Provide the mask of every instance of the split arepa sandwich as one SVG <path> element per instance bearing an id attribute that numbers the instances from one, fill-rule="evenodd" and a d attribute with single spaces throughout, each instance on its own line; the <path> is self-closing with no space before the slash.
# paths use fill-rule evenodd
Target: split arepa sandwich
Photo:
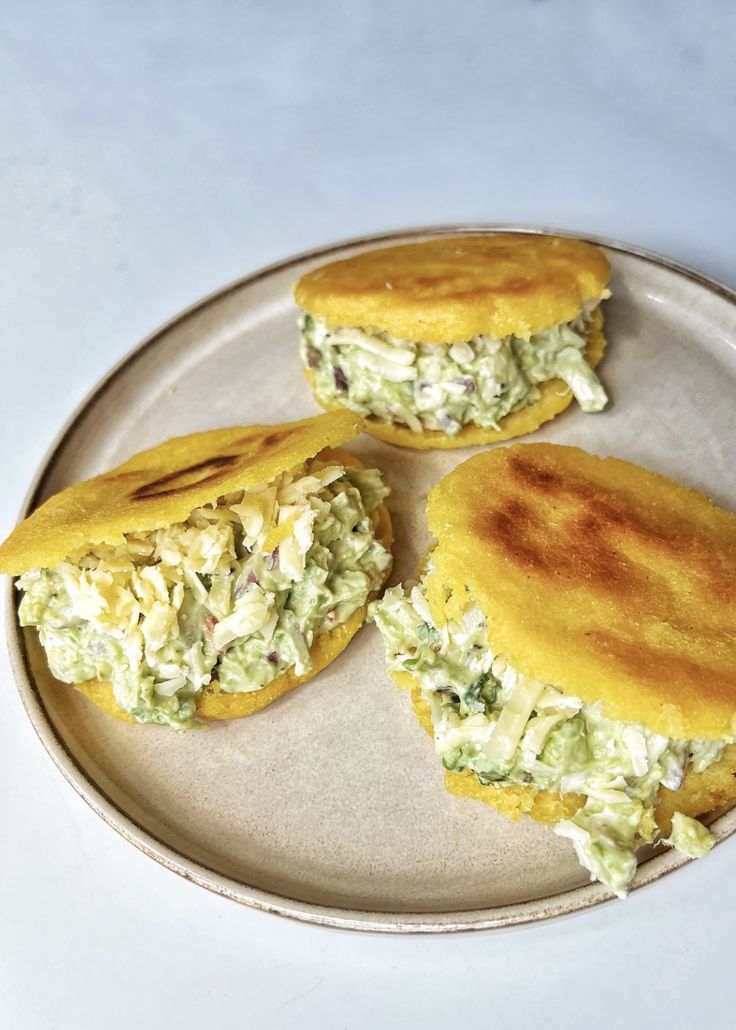
<path id="1" fill-rule="evenodd" d="M 367 600 L 378 592 L 390 568 L 391 525 L 382 502 L 387 493 L 380 476 L 338 446 L 361 432 L 361 420 L 348 411 L 282 425 L 233 427 L 179 437 L 136 455 L 114 470 L 56 494 L 19 525 L 0 548 L 0 571 L 19 575 L 21 625 L 36 627 L 54 677 L 75 686 L 107 712 L 129 721 L 159 723 L 182 731 L 202 719 L 228 719 L 251 714 L 319 672 L 343 650 L 364 620 Z"/>
<path id="2" fill-rule="evenodd" d="M 446 787 L 453 793 L 487 802 L 515 820 L 525 813 L 572 841 L 582 864 L 613 891 L 623 896 L 635 872 L 637 848 L 660 839 L 694 858 L 712 847 L 713 835 L 695 818 L 736 797 L 736 517 L 696 492 L 625 461 L 595 457 L 575 448 L 543 444 L 494 449 L 465 462 L 432 489 L 428 501 L 429 524 L 437 542 L 416 585 L 391 589 L 371 609 L 387 650 L 389 669 L 401 686 L 410 686 L 418 717 L 431 733 L 446 770 Z"/>
<path id="3" fill-rule="evenodd" d="M 585 412 L 601 411 L 608 398 L 594 371 L 605 348 L 600 301 L 608 296 L 609 263 L 601 249 L 579 240 L 549 236 L 498 234 L 449 237 L 369 251 L 318 268 L 303 276 L 294 289 L 300 309 L 301 351 L 306 376 L 318 402 L 327 409 L 346 407 L 366 418 L 367 432 L 388 442 L 421 449 L 459 447 L 499 441 L 529 433 L 565 409 L 574 396 Z"/>

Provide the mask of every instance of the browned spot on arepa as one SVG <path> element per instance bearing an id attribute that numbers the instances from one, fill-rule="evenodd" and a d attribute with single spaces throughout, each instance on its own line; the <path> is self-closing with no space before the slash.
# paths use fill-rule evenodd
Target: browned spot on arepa
<path id="1" fill-rule="evenodd" d="M 458 467 L 429 493 L 429 524 L 438 541 L 430 577 L 460 593 L 465 590 L 487 615 L 491 644 L 524 674 L 553 684 L 589 703 L 601 700 L 607 716 L 642 723 L 672 738 L 724 738 L 736 733 L 736 516 L 713 505 L 705 496 L 619 459 L 594 457 L 576 448 L 534 443 L 484 452 Z"/>
<path id="2" fill-rule="evenodd" d="M 304 275 L 294 289 L 298 306 L 335 327 L 355 327 L 386 332 L 398 338 L 433 344 L 448 344 L 486 333 L 501 338 L 512 334 L 526 339 L 533 333 L 576 318 L 584 301 L 601 295 L 609 278 L 610 266 L 602 250 L 580 240 L 551 236 L 515 234 L 475 235 L 442 238 L 367 251 L 323 266 Z"/>

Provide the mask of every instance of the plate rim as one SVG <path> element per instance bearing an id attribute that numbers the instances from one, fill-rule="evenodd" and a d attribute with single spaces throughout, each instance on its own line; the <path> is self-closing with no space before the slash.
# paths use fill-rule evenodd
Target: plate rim
<path id="1" fill-rule="evenodd" d="M 601 905 L 614 897 L 600 883 L 590 883 L 559 894 L 501 907 L 440 912 L 371 911 L 318 904 L 267 891 L 226 876 L 173 848 L 129 816 L 84 770 L 58 734 L 33 681 L 16 613 L 15 577 L 9 577 L 5 589 L 5 630 L 12 671 L 21 702 L 35 732 L 58 771 L 90 808 L 125 840 L 169 870 L 210 891 L 256 909 L 331 928 L 389 933 L 440 933 L 502 929 L 546 921 Z M 21 504 L 18 521 L 26 517 L 37 505 L 38 496 L 66 440 L 92 404 L 128 366 L 170 329 L 234 292 L 302 261 L 325 258 L 348 247 L 364 246 L 445 235 L 509 233 L 519 235 L 551 235 L 574 238 L 644 260 L 690 280 L 736 306 L 736 291 L 697 269 L 643 247 L 612 238 L 545 226 L 510 223 L 463 222 L 391 230 L 344 239 L 293 254 L 258 268 L 219 287 L 170 317 L 132 348 L 98 380 L 75 407 L 53 439 L 39 463 Z M 640 867 L 631 891 L 656 881 L 689 861 L 673 850 L 658 853 Z M 736 807 L 715 819 L 712 825 L 720 842 L 736 832 Z"/>

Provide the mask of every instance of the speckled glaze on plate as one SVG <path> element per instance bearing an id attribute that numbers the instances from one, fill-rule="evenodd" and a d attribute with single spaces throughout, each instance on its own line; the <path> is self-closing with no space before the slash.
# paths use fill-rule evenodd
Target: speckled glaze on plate
<path id="1" fill-rule="evenodd" d="M 569 842 L 526 820 L 514 825 L 486 807 L 444 792 L 440 765 L 408 702 L 388 678 L 375 628 L 365 626 L 342 656 L 318 678 L 253 717 L 181 736 L 150 726 L 131 727 L 107 718 L 73 690 L 59 685 L 50 677 L 34 634 L 17 628 L 13 587 L 6 596 L 7 635 L 20 695 L 35 729 L 58 768 L 90 806 L 129 841 L 176 873 L 239 902 L 322 925 L 389 932 L 431 932 L 506 927 L 571 913 L 611 898 L 603 886 L 588 883 Z M 41 466 L 24 505 L 23 516 L 51 494 L 169 436 L 236 423 L 285 421 L 318 413 L 298 365 L 295 311 L 289 288 L 306 269 L 369 248 L 448 234 L 502 231 L 537 233 L 560 232 L 531 227 L 464 225 L 407 231 L 350 241 L 289 259 L 240 280 L 197 304 L 154 333 L 101 382 L 66 425 Z M 613 401 L 603 414 L 585 416 L 575 404 L 533 436 L 631 460 L 701 490 L 726 507 L 736 508 L 736 473 L 732 459 L 736 414 L 736 294 L 701 275 L 647 252 L 608 240 L 594 239 L 606 248 L 613 267 L 614 299 L 607 304 L 608 352 L 599 371 Z M 352 446 L 365 463 L 381 466 L 393 491 L 390 503 L 396 535 L 394 582 L 411 575 L 428 542 L 423 509 L 429 487 L 474 451 L 405 452 L 364 436 Z M 633 889 L 660 878 L 686 861 L 671 849 L 643 856 Z M 717 817 L 711 826 L 720 841 L 736 830 L 736 808 Z"/>

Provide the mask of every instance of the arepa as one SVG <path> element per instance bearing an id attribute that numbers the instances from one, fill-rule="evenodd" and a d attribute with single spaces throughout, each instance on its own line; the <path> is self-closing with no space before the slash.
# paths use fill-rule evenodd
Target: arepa
<path id="1" fill-rule="evenodd" d="M 437 541 L 418 584 L 390 590 L 372 610 L 386 647 L 389 669 L 402 687 L 409 685 L 419 719 L 433 735 L 451 793 L 483 800 L 515 820 L 522 814 L 553 825 L 557 834 L 570 837 L 585 868 L 619 894 L 625 893 L 636 868 L 636 850 L 661 838 L 693 856 L 706 852 L 714 839 L 695 818 L 736 797 L 736 515 L 715 506 L 705 496 L 625 461 L 595 457 L 575 448 L 540 444 L 493 449 L 463 463 L 430 491 L 428 506 L 429 526 Z"/>
<path id="2" fill-rule="evenodd" d="M 601 411 L 608 399 L 594 371 L 605 349 L 600 301 L 607 297 L 610 266 L 601 249 L 576 239 L 526 234 L 475 235 L 436 239 L 373 250 L 317 268 L 303 276 L 294 289 L 300 307 L 301 351 L 305 374 L 318 402 L 328 410 L 347 407 L 366 418 L 366 430 L 385 441 L 419 449 L 457 447 L 500 441 L 532 431 L 565 409 L 575 396 L 585 411 Z"/>
<path id="3" fill-rule="evenodd" d="M 353 413 L 342 412 L 282 425 L 233 427 L 176 438 L 134 456 L 111 471 L 63 490 L 31 514 L 0 547 L 0 572 L 19 574 L 21 624 L 36 627 L 54 677 L 73 685 L 108 713 L 133 722 L 153 722 L 184 730 L 202 719 L 228 719 L 252 713 L 311 677 L 336 657 L 363 623 L 367 600 L 378 592 L 391 567 L 391 525 L 383 500 L 387 492 L 377 471 L 366 469 L 339 445 L 360 433 L 363 424 Z"/>

